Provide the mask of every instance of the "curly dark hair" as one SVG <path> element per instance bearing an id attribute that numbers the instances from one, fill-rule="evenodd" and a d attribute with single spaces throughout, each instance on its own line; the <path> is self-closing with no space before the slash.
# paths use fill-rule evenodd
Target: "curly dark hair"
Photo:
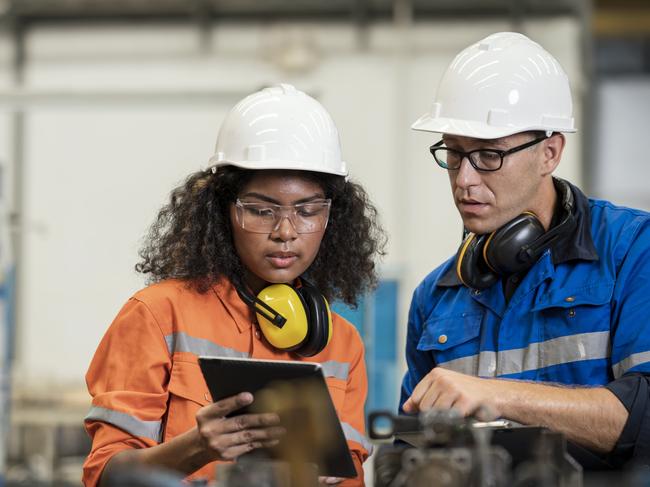
<path id="1" fill-rule="evenodd" d="M 151 283 L 170 278 L 186 280 L 190 286 L 202 293 L 224 276 L 236 284 L 241 284 L 244 268 L 235 250 L 230 223 L 229 208 L 245 185 L 252 179 L 256 171 L 221 165 L 216 171 L 202 171 L 191 174 L 184 183 L 172 191 L 169 202 L 160 211 L 145 240 L 144 246 L 139 253 L 141 260 L 135 267 L 137 272 L 149 275 L 147 282 Z M 299 174 L 319 184 L 332 201 L 329 221 L 317 255 L 307 272 L 308 278 L 328 300 L 338 299 L 356 307 L 358 295 L 377 285 L 376 259 L 385 255 L 386 236 L 378 221 L 377 211 L 361 186 L 341 176 L 300 170 Z"/>

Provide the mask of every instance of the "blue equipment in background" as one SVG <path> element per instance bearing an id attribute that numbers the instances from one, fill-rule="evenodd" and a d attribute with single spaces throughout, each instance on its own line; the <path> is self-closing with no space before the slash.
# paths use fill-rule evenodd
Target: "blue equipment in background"
<path id="1" fill-rule="evenodd" d="M 341 303 L 334 303 L 332 309 L 353 324 L 360 333 L 364 343 L 366 352 L 366 360 L 369 383 L 368 399 L 366 403 L 366 412 L 381 409 L 386 410 L 397 411 L 399 398 L 398 355 L 397 351 L 398 341 L 398 318 L 397 314 L 398 286 L 397 280 L 381 280 L 376 290 L 362 298 L 357 309 L 353 309 Z"/>

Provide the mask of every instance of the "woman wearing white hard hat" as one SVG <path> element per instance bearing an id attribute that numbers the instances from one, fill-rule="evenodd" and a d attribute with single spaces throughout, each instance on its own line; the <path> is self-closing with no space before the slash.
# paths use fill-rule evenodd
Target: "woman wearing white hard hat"
<path id="1" fill-rule="evenodd" d="M 353 326 L 329 309 L 328 300 L 337 299 L 355 305 L 358 295 L 376 283 L 375 258 L 383 254 L 384 236 L 363 188 L 347 179 L 347 167 L 341 156 L 338 131 L 322 104 L 290 85 L 279 85 L 256 92 L 239 102 L 226 117 L 220 129 L 215 152 L 208 169 L 190 175 L 184 184 L 175 189 L 152 227 L 136 270 L 148 276 L 152 284 L 134 295 L 117 315 L 99 346 L 86 377 L 94 403 L 85 423 L 94 443 L 84 466 L 84 484 L 101 485 L 104 472 L 129 463 L 167 468 L 195 479 L 214 479 L 215 462 L 231 461 L 252 450 L 277 444 L 285 433 L 276 414 L 247 414 L 229 418 L 228 414 L 253 402 L 253 395 L 244 393 L 213 403 L 196 360 L 201 355 L 321 362 L 333 402 L 339 416 L 357 474 L 356 478 L 321 478 L 321 483 L 363 486 L 362 464 L 371 449 L 365 438 L 364 411 L 367 383 L 361 339 Z"/>
<path id="2" fill-rule="evenodd" d="M 556 59 L 540 45 L 520 33 L 502 32 L 486 37 L 461 51 L 444 72 L 431 108 L 411 128 L 436 134 L 429 149 L 435 163 L 446 172 L 466 236 L 456 254 L 430 273 L 416 289 L 410 313 L 406 355 L 409 369 L 403 381 L 400 408 L 408 414 L 433 408 L 454 409 L 468 416 L 499 417 L 528 425 L 544 426 L 561 433 L 578 445 L 585 468 L 619 467 L 627 463 L 650 465 L 650 331 L 647 316 L 650 298 L 650 213 L 616 206 L 609 202 L 590 198 L 574 185 L 553 176 L 567 142 L 564 133 L 575 131 L 569 80 Z"/>

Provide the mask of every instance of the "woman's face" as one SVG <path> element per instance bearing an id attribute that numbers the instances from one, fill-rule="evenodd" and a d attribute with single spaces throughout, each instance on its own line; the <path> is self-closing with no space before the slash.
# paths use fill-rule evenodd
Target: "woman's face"
<path id="1" fill-rule="evenodd" d="M 313 233 L 298 233 L 290 219 L 286 217 L 282 218 L 276 228 L 266 233 L 254 233 L 242 228 L 237 219 L 237 208 L 233 202 L 230 209 L 230 217 L 235 249 L 246 270 L 245 280 L 253 292 L 258 292 L 269 283 L 290 283 L 307 270 L 317 255 L 325 231 L 324 227 Z M 298 172 L 260 170 L 256 173 L 248 184 L 244 186 L 238 196 L 239 200 L 245 203 L 256 203 L 287 206 L 316 201 L 325 199 L 324 189 L 317 183 L 302 176 Z"/>

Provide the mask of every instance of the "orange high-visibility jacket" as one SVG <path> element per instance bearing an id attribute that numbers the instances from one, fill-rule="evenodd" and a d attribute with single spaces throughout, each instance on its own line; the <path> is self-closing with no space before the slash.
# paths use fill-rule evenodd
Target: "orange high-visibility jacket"
<path id="1" fill-rule="evenodd" d="M 332 337 L 327 347 L 317 355 L 305 359 L 274 349 L 264 340 L 255 324 L 254 313 L 241 300 L 232 284 L 224 279 L 203 295 L 188 287 L 185 281 L 167 280 L 139 291 L 126 303 L 105 334 L 94 356 L 86 376 L 87 386 L 93 398 L 91 410 L 85 419 L 85 426 L 92 439 L 92 449 L 84 464 L 83 481 L 86 486 L 97 485 L 104 467 L 112 456 L 125 449 L 150 447 L 169 440 L 196 426 L 195 416 L 198 409 L 210 403 L 211 398 L 197 361 L 198 355 L 206 355 L 320 362 L 358 473 L 357 478 L 344 481 L 341 486 L 363 486 L 362 464 L 372 448 L 365 436 L 364 405 L 367 393 L 367 383 L 363 344 L 357 331 L 349 322 L 332 312 L 333 328 Z M 215 461 L 194 472 L 189 478 L 214 479 Z"/>

